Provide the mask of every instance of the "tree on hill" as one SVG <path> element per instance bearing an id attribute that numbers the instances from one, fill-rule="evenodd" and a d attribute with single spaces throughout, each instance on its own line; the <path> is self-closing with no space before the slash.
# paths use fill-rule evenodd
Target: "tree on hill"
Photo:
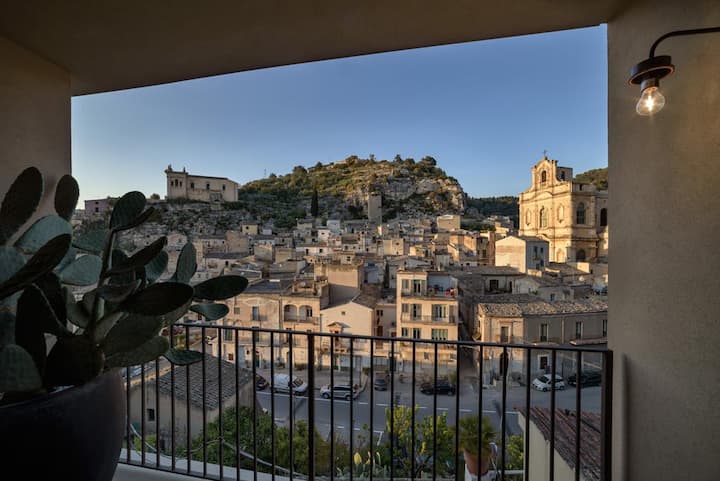
<path id="1" fill-rule="evenodd" d="M 397 163 L 401 163 L 403 160 L 400 154 L 396 154 L 394 157 L 393 162 Z"/>
<path id="2" fill-rule="evenodd" d="M 311 202 L 311 213 L 312 217 L 316 218 L 318 216 L 319 212 L 319 204 L 318 193 L 317 188 L 314 188 L 313 191 Z"/>

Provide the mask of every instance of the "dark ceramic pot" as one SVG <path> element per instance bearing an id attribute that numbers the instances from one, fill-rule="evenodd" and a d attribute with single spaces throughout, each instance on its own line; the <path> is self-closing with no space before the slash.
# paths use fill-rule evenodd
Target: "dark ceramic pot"
<path id="1" fill-rule="evenodd" d="M 122 445 L 125 424 L 126 408 L 122 377 L 119 370 L 112 370 L 81 386 L 67 389 L 31 400 L 0 407 L 0 449 L 3 472 L 12 473 L 19 479 L 66 479 L 76 481 L 112 481 Z"/>

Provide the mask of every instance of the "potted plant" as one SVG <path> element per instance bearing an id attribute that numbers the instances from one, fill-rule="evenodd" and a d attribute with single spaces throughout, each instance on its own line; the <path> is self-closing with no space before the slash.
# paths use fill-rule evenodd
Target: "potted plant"
<path id="1" fill-rule="evenodd" d="M 238 295 L 248 284 L 242 276 L 220 276 L 192 286 L 188 283 L 196 271 L 196 254 L 191 242 L 183 247 L 171 278 L 166 282 L 158 282 L 168 263 L 168 255 L 164 250 L 167 240 L 164 236 L 129 256 L 118 244 L 118 235 L 143 223 L 155 212 L 140 192 L 128 192 L 115 203 L 106 229 L 86 231 L 74 237 L 70 222 L 79 194 L 77 183 L 69 174 L 59 179 L 54 200 L 56 215 L 43 216 L 22 233 L 18 232 L 34 213 L 43 195 L 43 178 L 37 169 L 32 166 L 21 173 L 5 195 L 0 210 L 0 450 L 3 454 L 3 468 L 9 472 L 24 472 L 36 479 L 111 480 L 118 462 L 126 419 L 125 396 L 120 368 L 141 365 L 164 356 L 170 363 L 184 365 L 200 360 L 202 353 L 174 348 L 161 332 L 191 310 L 212 321 L 227 315 L 228 307 L 211 302 Z M 78 286 L 86 291 L 79 301 L 71 291 Z"/>
<path id="2" fill-rule="evenodd" d="M 491 448 L 491 444 L 496 437 L 496 433 L 489 418 L 484 416 L 481 422 L 477 415 L 465 417 L 460 419 L 459 424 L 459 443 L 460 447 L 463 451 L 464 458 L 468 471 L 472 474 L 479 477 L 484 475 L 488 472 L 490 464 Z M 480 455 L 478 460 L 478 449 L 480 449 Z"/>

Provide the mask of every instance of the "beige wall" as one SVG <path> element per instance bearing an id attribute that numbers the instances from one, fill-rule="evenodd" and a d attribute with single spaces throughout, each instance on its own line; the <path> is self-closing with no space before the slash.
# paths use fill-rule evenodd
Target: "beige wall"
<path id="1" fill-rule="evenodd" d="M 529 455 L 527 459 L 529 471 L 532 475 L 533 481 L 545 481 L 549 479 L 549 443 L 545 438 L 540 430 L 531 421 L 530 425 L 529 442 Z M 571 481 L 575 479 L 574 475 L 574 471 L 555 449 L 554 456 L 554 481 Z M 518 424 L 524 432 L 525 425 L 525 416 L 518 412 Z M 581 479 L 586 479 L 583 475 Z"/>
<path id="2" fill-rule="evenodd" d="M 717 245 L 720 238 L 720 80 L 720 34 L 672 38 L 662 42 L 656 53 L 672 55 L 677 72 L 660 83 L 668 103 L 654 118 L 640 117 L 633 111 L 640 91 L 626 84 L 631 66 L 647 57 L 650 44 L 661 35 L 672 30 L 720 25 L 720 3 L 716 0 L 636 1 L 608 25 L 609 155 L 613 244 L 609 259 L 614 282 L 610 288 L 609 346 L 615 353 L 613 464 L 615 480 L 672 480 L 683 479 L 710 480 L 720 478 L 717 454 L 720 413 L 716 406 L 720 395 L 720 306 Z M 683 239 L 683 249 L 677 249 L 672 239 Z"/>
<path id="3" fill-rule="evenodd" d="M 0 195 L 4 194 L 19 173 L 29 166 L 37 166 L 43 175 L 46 196 L 41 207 L 43 213 L 54 212 L 53 201 L 55 185 L 61 176 L 71 172 L 70 125 L 71 116 L 70 93 L 70 75 L 66 71 L 0 36 L 0 169 Z"/>

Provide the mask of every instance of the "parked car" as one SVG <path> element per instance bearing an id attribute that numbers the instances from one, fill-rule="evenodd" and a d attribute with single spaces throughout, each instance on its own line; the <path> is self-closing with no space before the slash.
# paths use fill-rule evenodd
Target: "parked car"
<path id="1" fill-rule="evenodd" d="M 388 388 L 388 382 L 386 376 L 382 375 L 384 376 L 376 376 L 374 382 L 374 389 L 380 391 L 386 391 Z"/>
<path id="2" fill-rule="evenodd" d="M 602 375 L 600 371 L 594 370 L 590 370 L 586 371 L 581 372 L 580 386 L 583 387 L 593 386 L 597 386 L 601 385 L 602 379 Z M 572 386 L 576 386 L 576 376 L 577 375 L 573 374 L 568 377 L 568 384 Z"/>
<path id="3" fill-rule="evenodd" d="M 305 395 L 308 387 L 304 381 L 293 374 L 292 383 L 288 374 L 275 374 L 273 381 L 272 391 L 276 393 L 281 392 L 289 393 L 291 388 L 294 394 L 299 395 Z"/>
<path id="4" fill-rule="evenodd" d="M 424 394 L 441 394 L 454 395 L 456 391 L 455 385 L 451 383 L 447 380 L 438 380 L 435 384 L 427 382 L 421 384 L 420 391 Z"/>
<path id="5" fill-rule="evenodd" d="M 348 385 L 336 385 L 331 389 L 330 385 L 323 385 L 320 390 L 320 395 L 325 399 L 331 399 L 331 390 L 332 392 L 332 397 L 337 398 L 344 399 L 349 401 L 351 398 L 357 398 L 358 394 L 359 394 L 357 388 L 352 388 Z"/>
<path id="6" fill-rule="evenodd" d="M 551 389 L 551 374 L 544 374 L 533 380 L 532 385 L 536 389 L 543 391 L 547 391 Z M 561 375 L 556 374 L 554 386 L 556 390 L 561 390 L 565 389 L 565 384 L 563 379 Z"/>
<path id="7" fill-rule="evenodd" d="M 262 376 L 258 374 L 256 374 L 256 390 L 260 391 L 265 390 L 268 386 L 269 385 L 266 379 Z"/>

